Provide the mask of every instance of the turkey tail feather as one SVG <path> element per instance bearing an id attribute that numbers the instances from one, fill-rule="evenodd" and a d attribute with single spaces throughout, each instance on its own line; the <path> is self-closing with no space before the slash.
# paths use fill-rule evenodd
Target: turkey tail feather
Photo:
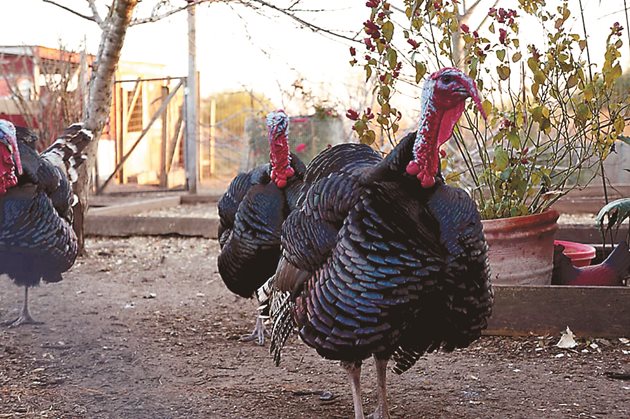
<path id="1" fill-rule="evenodd" d="M 65 169 L 69 182 L 74 183 L 78 178 L 77 168 L 88 158 L 83 152 L 87 146 L 93 140 L 93 135 L 91 131 L 85 128 L 79 123 L 75 123 L 64 130 L 64 132 L 40 155 L 44 158 L 56 166 Z"/>
<path id="2" fill-rule="evenodd" d="M 281 352 L 288 338 L 292 333 L 295 325 L 292 314 L 293 308 L 295 304 L 292 300 L 290 292 L 283 292 L 274 290 L 271 299 L 270 315 L 272 319 L 273 325 L 271 336 L 270 353 L 272 354 L 274 362 L 277 367 L 280 363 L 281 357 Z"/>

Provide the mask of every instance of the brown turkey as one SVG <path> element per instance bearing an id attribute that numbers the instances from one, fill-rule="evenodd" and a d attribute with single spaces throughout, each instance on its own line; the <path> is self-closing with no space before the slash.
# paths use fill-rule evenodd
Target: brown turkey
<path id="1" fill-rule="evenodd" d="M 72 227 L 72 210 L 76 197 L 72 191 L 72 184 L 77 178 L 76 168 L 86 159 L 82 152 L 92 138 L 92 134 L 79 124 L 72 125 L 49 147 L 40 154 L 35 149 L 36 136 L 26 128 L 16 127 L 9 121 L 0 120 L 0 275 L 5 274 L 18 285 L 25 287 L 23 307 L 18 318 L 4 324 L 14 326 L 35 322 L 28 309 L 28 288 L 38 285 L 41 280 L 48 282 L 57 282 L 63 280 L 61 275 L 73 265 L 78 253 L 77 239 Z"/>
<path id="2" fill-rule="evenodd" d="M 236 176 L 219 202 L 218 207 L 220 221 L 219 226 L 219 239 L 221 250 L 218 260 L 219 273 L 228 289 L 241 297 L 250 298 L 254 296 L 256 290 L 264 284 L 275 272 L 280 255 L 280 237 L 282 224 L 295 205 L 302 182 L 305 166 L 296 156 L 289 152 L 288 138 L 289 118 L 283 110 L 270 113 L 267 117 L 268 138 L 270 149 L 270 163 L 259 166 L 246 173 L 242 173 Z M 261 316 L 257 316 L 256 325 L 252 334 L 241 338 L 245 341 L 256 340 L 258 344 L 263 345 L 265 329 Z"/>
<path id="3" fill-rule="evenodd" d="M 271 350 L 277 364 L 284 343 L 295 327 L 304 342 L 326 358 L 340 361 L 349 376 L 356 418 L 364 418 L 360 387 L 361 362 L 372 355 L 376 359 L 378 404 L 374 418 L 389 418 L 386 389 L 386 366 L 391 358 L 397 373 L 407 371 L 424 353 L 442 349 L 447 351 L 465 347 L 478 338 L 487 324 L 493 300 L 485 239 L 476 205 L 464 190 L 447 186 L 439 173 L 439 146 L 449 139 L 469 96 L 484 116 L 475 83 L 458 69 L 446 68 L 431 75 L 423 89 L 419 127 L 417 132 L 406 135 L 385 159 L 368 146 L 359 144 L 338 145 L 322 152 L 308 166 L 304 179 L 302 205 L 287 218 L 282 229 L 283 255 L 273 282 L 271 316 L 273 322 Z"/>

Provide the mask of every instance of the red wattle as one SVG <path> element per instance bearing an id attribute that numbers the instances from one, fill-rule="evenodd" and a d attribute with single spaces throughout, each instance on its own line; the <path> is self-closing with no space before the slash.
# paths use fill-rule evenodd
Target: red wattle
<path id="1" fill-rule="evenodd" d="M 409 175 L 414 176 L 418 175 L 419 174 L 421 169 L 417 162 L 413 161 L 410 161 L 407 166 L 406 169 L 406 171 Z"/>
<path id="2" fill-rule="evenodd" d="M 431 176 L 430 176 L 425 173 L 426 174 L 423 174 L 421 179 L 420 179 L 420 175 L 418 176 L 420 180 L 421 182 L 421 186 L 424 188 L 429 188 L 435 185 L 435 177 Z"/>
<path id="3" fill-rule="evenodd" d="M 281 189 L 285 188 L 287 184 L 287 181 L 285 179 L 281 179 L 276 181 L 276 186 Z"/>

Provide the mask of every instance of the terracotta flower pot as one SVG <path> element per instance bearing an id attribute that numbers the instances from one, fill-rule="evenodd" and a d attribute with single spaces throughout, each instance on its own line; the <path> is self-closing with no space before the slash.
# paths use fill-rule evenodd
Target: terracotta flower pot
<path id="1" fill-rule="evenodd" d="M 554 210 L 548 210 L 542 213 L 524 216 L 490 220 L 483 220 L 483 230 L 489 246 L 489 259 L 493 282 L 497 284 L 516 285 L 550 285 L 553 266 L 553 255 L 554 235 L 558 228 L 557 223 L 559 213 Z"/>
<path id="2" fill-rule="evenodd" d="M 562 245 L 564 248 L 563 253 L 568 257 L 569 257 L 574 267 L 580 267 L 589 266 L 592 260 L 596 255 L 596 249 L 591 245 L 568 241 L 556 240 L 555 239 L 554 244 L 558 245 Z"/>

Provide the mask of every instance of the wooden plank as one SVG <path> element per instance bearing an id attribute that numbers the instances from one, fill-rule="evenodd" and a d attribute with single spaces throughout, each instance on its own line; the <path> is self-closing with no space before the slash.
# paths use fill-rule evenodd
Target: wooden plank
<path id="1" fill-rule="evenodd" d="M 603 188 L 600 181 L 599 183 L 594 182 L 594 183 L 582 189 L 575 189 L 569 192 L 566 196 L 570 198 L 575 197 L 604 197 L 604 193 Z M 608 185 L 607 190 L 610 201 L 611 200 L 630 196 L 630 185 Z M 561 200 L 565 198 L 563 197 Z"/>
<path id="2" fill-rule="evenodd" d="M 560 224 L 559 229 L 556 233 L 555 238 L 558 240 L 564 240 L 585 243 L 602 243 L 602 238 L 601 233 L 597 227 L 593 225 L 577 224 Z M 617 237 L 620 240 L 626 237 L 628 229 L 625 225 L 624 227 L 620 228 Z M 609 240 L 607 236 L 607 243 Z"/>
<path id="3" fill-rule="evenodd" d="M 210 239 L 217 239 L 218 219 L 214 218 L 172 217 L 147 217 L 117 216 L 99 215 L 101 216 L 87 215 L 85 226 L 86 235 L 91 236 L 105 236 L 126 237 L 138 235 L 148 235 L 152 236 L 169 235 L 175 235 L 195 237 L 204 237 Z"/>
<path id="4" fill-rule="evenodd" d="M 189 204 L 212 203 L 217 203 L 220 199 L 222 195 L 212 194 L 208 194 L 204 195 L 181 195 L 181 204 L 186 204 L 191 205 Z"/>
<path id="5" fill-rule="evenodd" d="M 575 214 L 597 214 L 601 208 L 605 205 L 605 201 L 604 197 L 586 197 L 570 198 L 564 197 L 553 204 L 553 208 L 562 213 Z"/>
<path id="6" fill-rule="evenodd" d="M 180 205 L 180 196 L 171 196 L 169 197 L 165 197 L 149 199 L 138 201 L 112 205 L 96 208 L 90 208 L 87 215 L 100 216 L 104 216 L 127 215 L 136 214 L 140 212 L 164 208 L 174 207 Z"/>
<path id="7" fill-rule="evenodd" d="M 166 161 L 167 155 L 168 129 L 168 106 L 163 111 L 161 117 L 162 130 L 161 134 L 160 153 L 160 161 L 159 182 L 159 186 L 163 188 L 167 187 L 167 165 Z M 161 86 L 161 97 L 162 101 L 165 101 L 169 90 L 168 86 Z"/>
<path id="8" fill-rule="evenodd" d="M 495 299 L 492 316 L 485 334 L 492 335 L 520 336 L 535 335 L 557 335 L 568 326 L 576 335 L 584 337 L 630 337 L 630 287 L 588 287 L 566 286 L 506 286 L 494 285 Z"/>

